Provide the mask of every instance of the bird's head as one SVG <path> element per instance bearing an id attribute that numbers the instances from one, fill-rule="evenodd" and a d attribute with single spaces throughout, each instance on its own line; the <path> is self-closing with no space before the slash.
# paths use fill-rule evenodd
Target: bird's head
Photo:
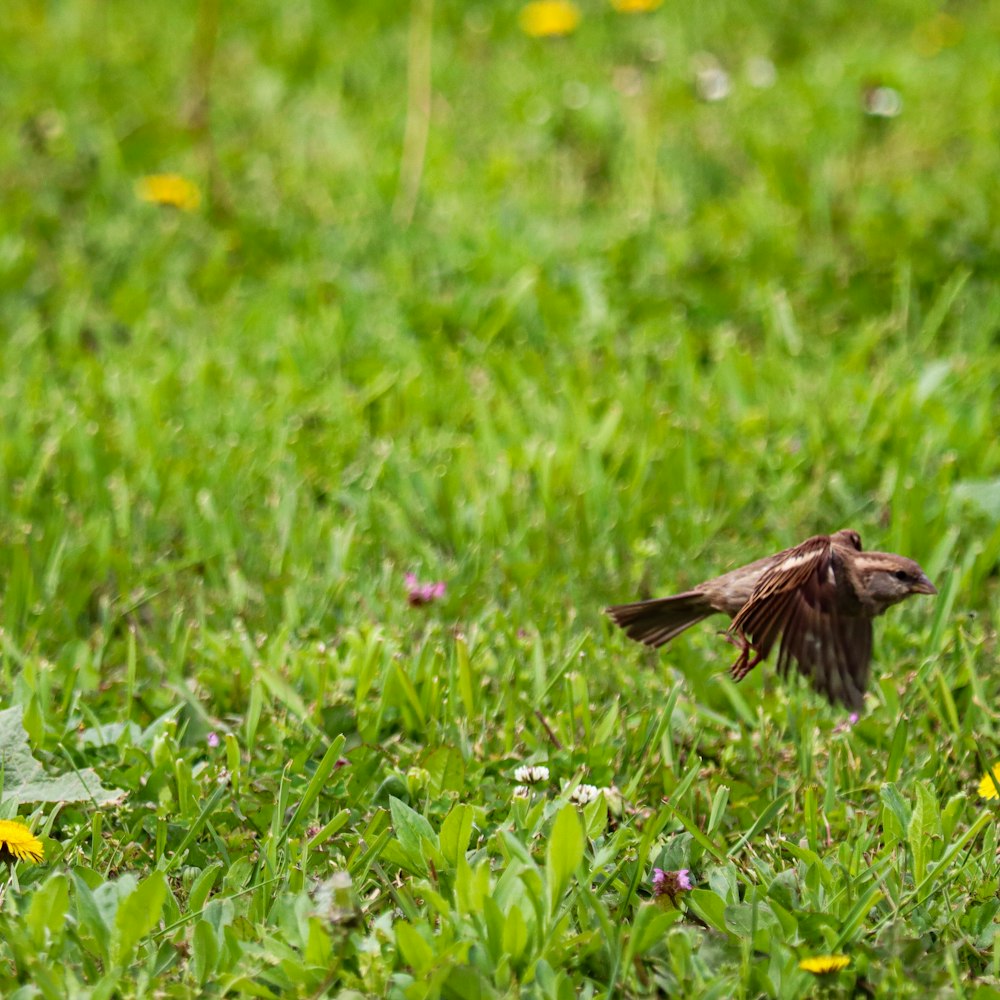
<path id="1" fill-rule="evenodd" d="M 858 555 L 854 567 L 858 583 L 858 597 L 876 614 L 880 614 L 890 607 L 915 594 L 937 595 L 937 589 L 915 561 L 895 554 L 872 552 Z"/>

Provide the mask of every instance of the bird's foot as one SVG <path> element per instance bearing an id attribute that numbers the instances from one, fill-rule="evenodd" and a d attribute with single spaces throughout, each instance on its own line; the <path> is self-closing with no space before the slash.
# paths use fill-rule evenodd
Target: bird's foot
<path id="1" fill-rule="evenodd" d="M 761 654 L 754 649 L 746 637 L 742 635 L 727 635 L 733 643 L 740 648 L 740 655 L 731 668 L 731 676 L 735 682 L 739 682 L 756 666 L 760 663 L 762 658 Z"/>

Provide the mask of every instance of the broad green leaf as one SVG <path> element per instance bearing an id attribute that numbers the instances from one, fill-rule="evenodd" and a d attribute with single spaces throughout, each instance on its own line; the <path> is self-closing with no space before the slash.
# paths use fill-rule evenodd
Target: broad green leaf
<path id="1" fill-rule="evenodd" d="M 329 968 L 334 955 L 334 946 L 327 921 L 318 917 L 312 917 L 309 921 L 308 936 L 305 948 L 303 952 L 303 964 L 308 968 Z M 341 937 L 338 933 L 338 943 Z"/>
<path id="2" fill-rule="evenodd" d="M 637 908 L 629 935 L 629 940 L 625 962 L 630 963 L 633 958 L 641 955 L 664 939 L 669 927 L 681 918 L 681 911 L 676 909 L 665 910 L 654 903 L 644 903 Z"/>
<path id="3" fill-rule="evenodd" d="M 236 918 L 236 907 L 232 899 L 221 896 L 217 896 L 206 904 L 203 911 L 203 918 L 214 927 L 217 933 L 230 927 Z M 168 906 L 170 899 L 168 894 Z"/>
<path id="4" fill-rule="evenodd" d="M 883 805 L 883 829 L 886 840 L 888 846 L 896 843 L 904 838 L 910 821 L 910 808 L 900 794 L 894 783 L 886 783 L 881 786 L 880 795 Z"/>
<path id="5" fill-rule="evenodd" d="M 794 939 L 797 935 L 798 927 L 797 921 L 793 913 L 781 906 L 776 900 L 769 898 L 767 904 L 780 925 L 785 939 L 790 940 Z"/>
<path id="6" fill-rule="evenodd" d="M 503 948 L 515 964 L 519 960 L 528 942 L 528 928 L 522 912 L 519 906 L 514 906 L 507 912 L 503 933 Z"/>
<path id="7" fill-rule="evenodd" d="M 530 849 L 512 831 L 501 828 L 499 832 L 499 838 L 498 842 L 507 860 L 516 860 L 527 866 L 532 866 L 534 862 Z"/>
<path id="8" fill-rule="evenodd" d="M 557 904 L 568 883 L 570 877 L 582 860 L 584 849 L 584 836 L 576 807 L 570 803 L 566 803 L 557 815 L 550 834 L 546 855 L 546 872 L 550 913 L 554 912 Z"/>
<path id="9" fill-rule="evenodd" d="M 468 846 L 472 831 L 474 811 L 472 807 L 466 804 L 458 803 L 451 810 L 441 825 L 440 836 L 440 845 L 441 851 L 447 862 L 453 867 L 457 866 L 459 857 L 464 857 Z"/>
<path id="10" fill-rule="evenodd" d="M 46 936 L 55 941 L 65 930 L 65 919 L 69 904 L 69 894 L 68 879 L 64 873 L 56 873 L 48 878 L 44 885 L 34 892 L 25 920 L 35 946 L 40 951 L 46 949 Z"/>
<path id="11" fill-rule="evenodd" d="M 446 791 L 460 792 L 464 789 L 465 775 L 465 763 L 460 751 L 453 747 L 439 747 L 426 757 L 423 762 L 423 766 L 427 771 L 430 777 L 431 788 L 437 794 Z"/>
<path id="12" fill-rule="evenodd" d="M 398 867 L 412 874 L 424 875 L 428 873 L 427 865 L 419 859 L 414 859 L 408 851 L 406 851 L 398 839 L 392 839 L 391 834 L 388 842 L 384 844 L 380 854 L 381 861 Z"/>
<path id="13" fill-rule="evenodd" d="M 737 904 L 740 898 L 739 884 L 737 870 L 734 864 L 730 863 L 725 865 L 713 866 L 707 870 L 707 878 L 710 889 L 714 892 L 727 904 Z"/>
<path id="14" fill-rule="evenodd" d="M 486 945 L 493 963 L 499 963 L 504 953 L 504 947 L 503 943 L 505 926 L 505 915 L 496 898 L 488 895 L 483 901 L 482 912 L 486 930 Z"/>
<path id="15" fill-rule="evenodd" d="M 196 921 L 192 938 L 192 972 L 197 982 L 205 984 L 208 979 L 214 975 L 218 963 L 219 949 L 218 939 L 214 929 L 206 920 L 200 919 Z"/>
<path id="16" fill-rule="evenodd" d="M 429 867 L 431 863 L 438 872 L 447 869 L 448 865 L 438 846 L 436 835 L 433 840 L 425 837 L 421 839 L 421 859 L 427 862 Z"/>
<path id="17" fill-rule="evenodd" d="M 121 967 L 115 967 L 106 973 L 95 985 L 90 995 L 90 1000 L 113 1000 L 117 993 L 117 988 L 125 972 Z"/>
<path id="18" fill-rule="evenodd" d="M 256 979 L 250 976 L 240 976 L 225 981 L 225 991 L 226 995 L 261 998 L 261 1000 L 279 1000 L 279 994 L 272 990 Z"/>
<path id="19" fill-rule="evenodd" d="M 728 934 L 725 916 L 726 904 L 716 893 L 705 889 L 692 889 L 685 897 L 688 906 L 711 927 L 721 932 Z"/>
<path id="20" fill-rule="evenodd" d="M 99 957 L 106 962 L 110 960 L 109 950 L 111 937 L 111 929 L 94 893 L 90 888 L 85 877 L 78 872 L 74 872 L 74 905 L 76 920 L 87 948 L 91 951 L 88 939 L 93 939 Z"/>
<path id="21" fill-rule="evenodd" d="M 397 945 L 405 961 L 417 975 L 421 976 L 428 972 L 434 963 L 434 952 L 416 928 L 404 920 L 399 920 L 394 927 Z"/>
<path id="22" fill-rule="evenodd" d="M 464 1000 L 484 1000 L 481 975 L 474 967 L 467 965 L 455 964 L 442 971 L 446 973 L 443 995 L 447 997 L 460 998 Z M 338 1000 L 365 1000 L 364 996 L 359 993 L 353 995 L 346 991 L 338 994 Z"/>
<path id="23" fill-rule="evenodd" d="M 488 861 L 481 862 L 472 868 L 464 856 L 460 856 L 456 865 L 455 888 L 456 904 L 459 912 L 468 915 L 478 915 L 483 909 L 484 901 L 489 894 L 490 871 Z"/>
<path id="24" fill-rule="evenodd" d="M 107 926 L 111 928 L 115 928 L 119 904 L 122 900 L 133 893 L 138 886 L 139 880 L 134 874 L 126 872 L 114 880 L 108 880 L 97 886 L 93 893 L 97 905 Z"/>
<path id="25" fill-rule="evenodd" d="M 217 876 L 223 867 L 222 862 L 215 862 L 204 869 L 197 877 L 191 887 L 188 897 L 188 913 L 193 914 L 199 912 L 204 904 L 215 882 Z"/>
<path id="26" fill-rule="evenodd" d="M 784 937 L 782 925 L 771 909 L 768 903 L 758 901 L 757 903 L 741 903 L 725 906 L 724 917 L 727 929 L 741 939 L 750 940 L 752 933 L 753 947 L 763 951 L 768 951 L 771 937 L 776 936 L 780 939 Z"/>
<path id="27" fill-rule="evenodd" d="M 169 890 L 166 877 L 162 871 L 156 870 L 129 894 L 120 900 L 115 920 L 117 933 L 116 938 L 116 953 L 118 962 L 126 962 L 141 939 L 150 933 L 159 922 Z"/>
<path id="28" fill-rule="evenodd" d="M 0 765 L 3 777 L 3 799 L 17 803 L 90 801 L 95 805 L 104 805 L 121 801 L 126 796 L 122 790 L 104 788 L 93 769 L 87 768 L 63 773 L 49 774 L 33 756 L 23 722 L 23 708 L 18 705 L 0 711 Z"/>
<path id="29" fill-rule="evenodd" d="M 426 859 L 422 843 L 425 840 L 437 847 L 438 839 L 427 819 L 398 798 L 390 797 L 390 810 L 394 830 L 398 842 L 416 870 L 423 873 L 427 871 Z"/>
<path id="30" fill-rule="evenodd" d="M 608 805 L 603 792 L 583 808 L 584 821 L 586 828 L 586 833 L 589 838 L 597 838 L 606 831 L 608 820 Z"/>

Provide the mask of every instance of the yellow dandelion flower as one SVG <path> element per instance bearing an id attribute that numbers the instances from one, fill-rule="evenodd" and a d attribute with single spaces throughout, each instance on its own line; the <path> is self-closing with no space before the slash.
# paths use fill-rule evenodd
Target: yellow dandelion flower
<path id="1" fill-rule="evenodd" d="M 189 212 L 197 209 L 201 202 L 201 192 L 194 183 L 176 174 L 157 174 L 144 177 L 137 183 L 137 194 L 141 200 L 155 204 L 173 207 Z"/>
<path id="2" fill-rule="evenodd" d="M 519 24 L 523 32 L 532 37 L 555 37 L 570 34 L 577 28 L 581 16 L 578 8 L 568 0 L 534 0 L 523 7 L 519 16 Z"/>
<path id="3" fill-rule="evenodd" d="M 663 0 L 611 0 L 611 4 L 614 10 L 620 13 L 641 13 L 654 11 L 661 6 Z"/>
<path id="4" fill-rule="evenodd" d="M 997 784 L 1000 784 L 1000 762 L 993 767 L 991 772 L 984 775 L 981 780 L 978 789 L 979 796 L 985 799 L 994 799 L 998 798 Z"/>
<path id="5" fill-rule="evenodd" d="M 843 955 L 821 955 L 805 958 L 798 963 L 800 969 L 817 975 L 821 975 L 841 971 L 850 964 L 850 957 Z"/>
<path id="6" fill-rule="evenodd" d="M 0 820 L 0 862 L 12 863 L 16 861 L 28 861 L 39 862 L 43 860 L 44 854 L 43 846 L 39 839 L 35 837 L 24 823 L 18 821 Z"/>

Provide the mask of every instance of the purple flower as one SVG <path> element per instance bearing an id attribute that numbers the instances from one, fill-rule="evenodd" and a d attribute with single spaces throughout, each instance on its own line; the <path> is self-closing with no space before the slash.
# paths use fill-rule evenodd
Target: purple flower
<path id="1" fill-rule="evenodd" d="M 833 732 L 837 733 L 846 731 L 852 728 L 859 720 L 860 717 L 858 712 L 852 712 L 846 721 L 837 724 L 834 728 Z"/>
<path id="2" fill-rule="evenodd" d="M 210 748 L 214 748 L 218 747 L 220 743 L 220 739 L 217 733 L 212 731 L 207 734 L 207 744 Z"/>
<path id="3" fill-rule="evenodd" d="M 680 892 L 689 891 L 693 888 L 688 868 L 675 871 L 666 871 L 656 867 L 653 872 L 652 884 L 654 896 L 658 897 L 667 896 L 676 906 L 676 897 Z"/>
<path id="4" fill-rule="evenodd" d="M 654 868 L 653 873 L 652 882 L 654 894 L 658 896 L 666 892 L 667 873 L 662 869 L 658 868 Z"/>
<path id="5" fill-rule="evenodd" d="M 408 573 L 405 577 L 405 582 L 408 590 L 407 597 L 408 603 L 413 607 L 423 606 L 443 597 L 446 591 L 446 584 L 442 581 L 431 583 L 420 583 L 414 574 Z"/>

